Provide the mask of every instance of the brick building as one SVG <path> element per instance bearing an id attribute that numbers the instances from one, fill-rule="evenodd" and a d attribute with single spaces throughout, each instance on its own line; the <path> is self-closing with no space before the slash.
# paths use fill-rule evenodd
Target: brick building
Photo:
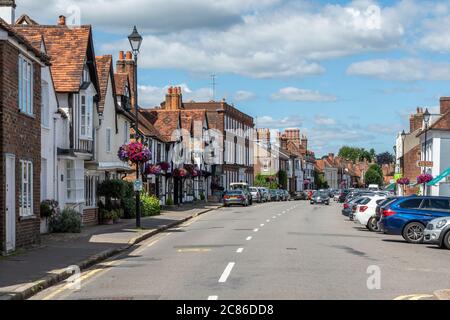
<path id="1" fill-rule="evenodd" d="M 14 29 L 0 18 L 0 155 L 1 159 L 0 174 L 0 230 L 0 247 L 2 252 L 14 251 L 16 247 L 25 246 L 39 241 L 40 229 L 40 178 L 41 156 L 41 69 L 49 65 L 49 57 L 37 49 Z M 4 7 L 5 0 L 0 3 L 3 14 L 9 10 L 9 14 L 13 16 L 14 7 Z"/>

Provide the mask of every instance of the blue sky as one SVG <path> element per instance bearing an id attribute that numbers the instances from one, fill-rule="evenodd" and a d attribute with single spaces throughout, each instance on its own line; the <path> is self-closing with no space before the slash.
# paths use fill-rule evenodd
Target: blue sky
<path id="1" fill-rule="evenodd" d="M 203 101 L 212 99 L 210 74 L 217 74 L 217 99 L 223 98 L 254 117 L 258 125 L 278 129 L 289 127 L 299 127 L 310 137 L 310 147 L 319 155 L 337 151 L 343 144 L 375 149 L 379 152 L 392 151 L 396 133 L 407 127 L 409 113 L 419 106 L 427 107 L 436 112 L 440 96 L 450 95 L 450 1 L 310 1 L 250 0 L 131 0 L 127 1 L 71 0 L 18 0 L 18 15 L 25 12 L 42 23 L 54 23 L 60 13 L 94 27 L 96 53 L 117 55 L 117 51 L 129 49 L 126 37 L 135 23 L 144 37 L 140 60 L 140 99 L 142 105 L 151 107 L 163 100 L 167 85 L 182 85 L 185 100 Z"/>

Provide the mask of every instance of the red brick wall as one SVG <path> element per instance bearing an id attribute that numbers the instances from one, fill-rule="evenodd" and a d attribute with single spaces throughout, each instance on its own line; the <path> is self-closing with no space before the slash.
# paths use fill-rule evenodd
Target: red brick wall
<path id="1" fill-rule="evenodd" d="M 420 159 L 420 146 L 418 145 L 405 154 L 404 159 L 404 176 L 409 178 L 411 182 L 417 181 L 416 180 L 417 176 L 421 174 L 421 170 L 417 165 L 417 161 L 421 160 Z M 407 195 L 416 194 L 419 188 L 415 187 L 413 188 L 408 188 L 406 189 L 406 193 Z"/>
<path id="2" fill-rule="evenodd" d="M 97 225 L 98 223 L 98 209 L 96 208 L 92 208 L 94 209 L 85 209 L 83 212 L 82 221 L 83 225 L 87 226 L 92 225 Z"/>
<path id="3" fill-rule="evenodd" d="M 35 243 L 39 241 L 40 231 L 40 179 L 41 157 L 41 125 L 40 127 L 41 115 L 40 107 L 41 101 L 41 69 L 38 63 L 34 63 L 34 92 L 33 117 L 19 113 L 18 98 L 18 49 L 7 43 L 0 41 L 0 109 L 0 133 L 1 170 L 0 173 L 1 186 L 0 201 L 1 205 L 0 214 L 2 249 L 5 235 L 4 229 L 5 219 L 5 167 L 4 153 L 10 153 L 16 155 L 16 194 L 19 194 L 19 160 L 28 160 L 33 162 L 33 200 L 34 218 L 25 220 L 21 219 L 19 215 L 19 206 L 18 197 L 16 197 L 16 247 L 26 246 Z"/>

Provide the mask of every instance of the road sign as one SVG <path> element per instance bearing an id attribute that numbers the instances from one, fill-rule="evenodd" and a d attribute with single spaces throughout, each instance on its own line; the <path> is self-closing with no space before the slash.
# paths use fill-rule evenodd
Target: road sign
<path id="1" fill-rule="evenodd" d="M 140 191 L 138 192 L 142 191 L 143 187 L 142 182 L 142 180 L 138 179 L 140 180 L 135 180 L 133 186 L 134 184 L 134 191 L 136 192 Z"/>
<path id="2" fill-rule="evenodd" d="M 422 167 L 431 168 L 433 167 L 433 162 L 431 161 L 418 161 L 418 167 Z"/>

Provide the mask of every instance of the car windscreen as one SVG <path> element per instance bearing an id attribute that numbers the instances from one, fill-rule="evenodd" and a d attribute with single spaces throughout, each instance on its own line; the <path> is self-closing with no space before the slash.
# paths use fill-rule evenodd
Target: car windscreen
<path id="1" fill-rule="evenodd" d="M 328 193 L 326 192 L 318 192 L 317 195 L 319 197 L 328 197 Z"/>
<path id="2" fill-rule="evenodd" d="M 234 190 L 232 191 L 227 191 L 225 194 L 229 196 L 234 195 L 242 195 L 243 193 L 243 191 L 239 190 Z"/>

